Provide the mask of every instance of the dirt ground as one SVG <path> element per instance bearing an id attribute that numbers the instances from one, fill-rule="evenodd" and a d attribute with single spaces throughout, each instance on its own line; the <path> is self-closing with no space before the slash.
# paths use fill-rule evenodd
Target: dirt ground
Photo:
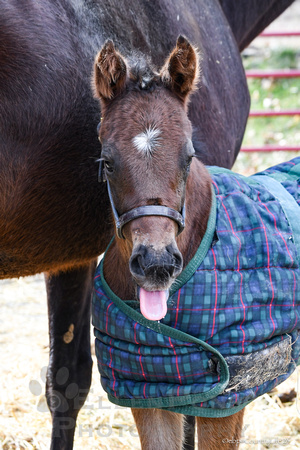
<path id="1" fill-rule="evenodd" d="M 45 373 L 48 362 L 48 331 L 46 299 L 43 275 L 32 277 L 0 281 L 0 435 L 0 449 L 49 449 L 51 422 L 50 415 L 47 409 L 44 395 Z M 300 391 L 298 387 L 300 380 L 300 373 L 296 371 L 291 378 L 277 388 L 276 392 L 264 395 L 247 407 L 245 418 L 241 449 L 289 449 L 300 448 Z M 139 449 L 140 445 L 129 409 L 116 407 L 109 403 L 101 387 L 94 357 L 94 366 L 92 387 L 85 406 L 80 414 L 75 435 L 75 449 L 127 449 Z M 279 29 L 300 30 L 300 1 L 298 1 L 278 20 L 271 25 L 270 29 Z M 279 393 L 290 393 L 293 388 L 299 394 L 290 402 L 282 403 L 279 397 Z"/>
<path id="2" fill-rule="evenodd" d="M 43 276 L 39 276 L 10 280 L 1 282 L 0 303 L 0 344 L 1 354 L 0 377 L 1 381 L 0 398 L 0 449 L 49 449 L 51 424 L 50 415 L 47 409 L 44 394 L 45 372 L 48 360 L 48 337 L 46 300 Z M 278 387 L 278 391 L 271 395 L 267 394 L 254 402 L 247 408 L 244 422 L 243 443 L 240 449 L 277 448 L 300 448 L 300 396 L 289 403 L 282 404 L 278 396 L 280 392 L 288 393 L 294 388 L 297 392 L 299 379 L 296 372 L 290 379 Z M 139 449 L 140 447 L 129 409 L 116 407 L 108 402 L 99 382 L 99 377 L 96 367 L 95 356 L 94 361 L 93 383 L 85 406 L 79 416 L 75 437 L 75 449 Z"/>

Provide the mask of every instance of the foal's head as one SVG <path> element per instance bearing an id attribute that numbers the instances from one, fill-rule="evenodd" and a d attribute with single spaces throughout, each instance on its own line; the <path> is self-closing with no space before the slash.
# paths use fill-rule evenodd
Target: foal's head
<path id="1" fill-rule="evenodd" d="M 131 275 L 139 288 L 142 313 L 149 319 L 158 320 L 166 314 L 167 291 L 176 277 L 182 270 L 182 256 L 177 247 L 176 238 L 181 229 L 180 216 L 183 212 L 185 199 L 185 188 L 191 162 L 194 152 L 192 141 L 192 127 L 187 115 L 187 104 L 189 96 L 196 84 L 198 72 L 198 59 L 196 51 L 185 38 L 179 36 L 176 46 L 158 74 L 145 61 L 137 60 L 132 65 L 119 53 L 115 49 L 112 41 L 107 41 L 96 58 L 95 64 L 94 85 L 95 92 L 101 103 L 102 116 L 99 136 L 102 146 L 102 157 L 104 171 L 111 193 L 111 198 L 118 216 L 135 209 L 122 228 L 118 230 L 119 235 L 118 244 L 122 252 L 128 257 Z M 174 211 L 165 216 L 160 208 L 152 215 L 148 208 L 142 210 L 138 207 L 156 205 L 170 208 Z M 142 214 L 147 210 L 147 215 Z"/>

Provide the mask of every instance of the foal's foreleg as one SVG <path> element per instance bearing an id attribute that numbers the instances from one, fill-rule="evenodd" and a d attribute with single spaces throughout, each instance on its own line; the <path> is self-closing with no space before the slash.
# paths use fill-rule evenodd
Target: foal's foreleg
<path id="1" fill-rule="evenodd" d="M 194 450 L 195 448 L 195 428 L 196 430 L 195 421 L 195 417 L 193 416 L 183 416 L 185 417 L 184 422 L 185 420 L 184 433 L 184 442 L 182 450 Z"/>
<path id="2" fill-rule="evenodd" d="M 229 450 L 238 448 L 242 430 L 244 409 L 243 410 L 231 416 L 223 418 L 207 418 L 197 417 L 198 443 L 198 450 Z"/>
<path id="3" fill-rule="evenodd" d="M 74 433 L 77 415 L 85 400 L 90 387 L 92 363 L 90 351 L 90 310 L 94 271 L 96 265 L 96 261 L 84 267 L 71 270 L 67 272 L 45 277 L 47 290 L 49 319 L 50 349 L 50 360 L 47 375 L 46 394 L 47 400 L 52 416 L 53 423 L 51 445 L 51 450 L 71 450 L 73 446 Z"/>
<path id="4" fill-rule="evenodd" d="M 184 417 L 183 415 L 167 411 L 156 409 L 132 409 L 132 411 L 139 435 L 141 443 L 142 450 L 181 450 L 183 443 L 183 423 Z"/>

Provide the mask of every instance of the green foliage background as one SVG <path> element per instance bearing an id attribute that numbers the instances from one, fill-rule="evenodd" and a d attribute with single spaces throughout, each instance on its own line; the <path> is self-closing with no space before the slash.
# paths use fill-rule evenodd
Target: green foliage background
<path id="1" fill-rule="evenodd" d="M 276 111 L 294 109 L 300 110 L 300 78 L 268 78 L 258 79 L 248 78 L 248 84 L 251 97 L 251 110 L 272 110 Z M 300 146 L 300 115 L 281 117 L 249 117 L 242 147 L 260 147 L 266 145 L 283 145 Z M 254 45 L 245 51 L 242 56 L 245 69 L 262 69 L 266 70 L 277 69 L 300 69 L 300 37 L 284 39 L 284 41 L 289 43 L 288 39 L 293 39 L 293 46 L 273 47 L 262 44 L 258 46 Z M 247 175 L 256 172 L 285 160 L 289 160 L 300 154 L 300 152 L 283 152 L 279 151 L 270 153 L 240 153 L 233 169 Z M 265 38 L 259 38 L 261 42 Z"/>

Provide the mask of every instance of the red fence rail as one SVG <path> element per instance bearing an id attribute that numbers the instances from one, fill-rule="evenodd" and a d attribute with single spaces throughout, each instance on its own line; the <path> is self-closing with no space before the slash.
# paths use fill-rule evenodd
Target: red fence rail
<path id="1" fill-rule="evenodd" d="M 267 78 L 271 77 L 276 78 L 291 78 L 300 77 L 300 70 L 294 69 L 284 69 L 282 70 L 247 70 L 246 73 L 247 78 Z"/>
<path id="2" fill-rule="evenodd" d="M 281 111 L 267 110 L 263 111 L 259 110 L 255 111 L 256 110 L 252 110 L 249 115 L 252 117 L 256 117 L 267 116 L 271 117 L 274 116 L 292 116 L 299 115 L 300 113 L 300 111 L 296 109 L 294 110 L 279 110 Z"/>
<path id="3" fill-rule="evenodd" d="M 246 73 L 247 78 L 293 78 L 300 77 L 300 70 L 292 69 L 284 69 L 280 70 L 247 70 Z M 300 146 L 289 146 L 271 145 L 267 145 L 262 147 L 242 147 L 241 151 L 246 152 L 262 152 L 285 151 L 300 151 Z M 251 110 L 249 116 L 250 117 L 262 117 L 285 116 L 293 116 L 300 115 L 300 110 L 296 109 L 294 110 L 283 110 L 279 111 L 267 110 L 255 111 Z M 263 32 L 259 37 L 295 37 L 300 36 L 300 31 L 286 32 Z"/>
<path id="4" fill-rule="evenodd" d="M 300 31 L 294 31 L 290 32 L 284 31 L 285 32 L 280 31 L 276 31 L 272 32 L 270 31 L 266 32 L 266 31 L 262 33 L 261 33 L 260 37 L 291 37 L 300 36 Z"/>

